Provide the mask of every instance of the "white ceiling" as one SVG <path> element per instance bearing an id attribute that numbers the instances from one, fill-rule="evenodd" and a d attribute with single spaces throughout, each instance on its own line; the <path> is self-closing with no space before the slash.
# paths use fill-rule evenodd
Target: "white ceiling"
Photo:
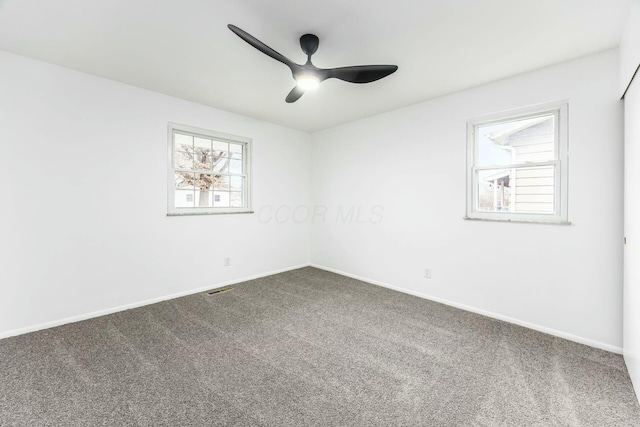
<path id="1" fill-rule="evenodd" d="M 367 0 L 61 0 L 0 0 L 0 49 L 286 126 L 311 131 L 322 129 L 617 46 L 630 0 Z M 318 91 L 306 94 L 296 103 L 288 104 L 283 100 L 295 84 L 287 67 L 254 49 L 226 28 L 229 23 L 235 24 L 294 61 L 301 63 L 306 59 L 299 47 L 298 37 L 307 32 L 320 36 L 320 48 L 313 58 L 316 67 L 329 67 L 368 64 L 398 64 L 399 71 L 375 83 L 356 85 L 333 79 L 323 82 Z"/>

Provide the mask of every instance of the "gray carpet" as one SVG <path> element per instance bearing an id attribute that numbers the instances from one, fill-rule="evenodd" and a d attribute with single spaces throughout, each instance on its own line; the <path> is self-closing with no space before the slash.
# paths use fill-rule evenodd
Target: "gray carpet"
<path id="1" fill-rule="evenodd" d="M 0 426 L 497 426 L 640 426 L 640 412 L 623 361 L 620 356 L 316 269 L 306 268 L 236 285 L 232 291 L 211 296 L 204 293 L 0 341 Z"/>

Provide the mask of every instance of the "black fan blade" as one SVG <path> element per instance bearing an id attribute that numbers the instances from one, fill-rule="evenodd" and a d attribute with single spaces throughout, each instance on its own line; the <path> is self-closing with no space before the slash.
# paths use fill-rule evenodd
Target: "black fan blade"
<path id="1" fill-rule="evenodd" d="M 276 60 L 285 64 L 292 69 L 298 65 L 295 63 L 276 51 L 260 41 L 243 30 L 231 24 L 228 24 L 228 28 L 237 35 L 249 44 L 260 51 Z"/>
<path id="2" fill-rule="evenodd" d="M 355 66 L 336 68 L 324 70 L 328 76 L 327 78 L 336 78 L 345 81 L 355 83 L 367 83 L 375 81 L 385 77 L 395 72 L 399 68 L 395 65 L 366 65 L 364 66 Z"/>
<path id="3" fill-rule="evenodd" d="M 286 97 L 286 102 L 288 103 L 292 103 L 298 100 L 304 93 L 304 89 L 302 89 L 298 86 L 295 86 Z"/>

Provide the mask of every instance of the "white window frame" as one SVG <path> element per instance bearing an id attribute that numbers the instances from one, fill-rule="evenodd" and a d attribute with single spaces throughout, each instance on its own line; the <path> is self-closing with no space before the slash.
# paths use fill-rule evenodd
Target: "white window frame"
<path id="1" fill-rule="evenodd" d="M 465 219 L 513 222 L 527 222 L 557 224 L 571 224 L 568 220 L 568 173 L 569 169 L 568 122 L 568 100 L 532 106 L 484 116 L 468 120 L 467 125 L 467 190 L 466 213 Z M 477 207 L 478 169 L 486 170 L 491 168 L 500 169 L 531 167 L 537 166 L 554 166 L 556 171 L 554 184 L 555 198 L 554 203 L 555 213 L 523 213 L 507 211 L 495 212 L 478 211 Z M 511 165 L 500 165 L 477 167 L 478 154 L 477 133 L 478 127 L 506 121 L 533 118 L 553 113 L 555 120 L 556 160 L 544 162 L 528 162 Z"/>
<path id="2" fill-rule="evenodd" d="M 168 216 L 201 215 L 230 214 L 253 213 L 251 206 L 251 147 L 252 139 L 240 136 L 223 133 L 175 123 L 169 123 L 168 128 L 168 177 L 167 186 L 168 190 L 167 195 Z M 175 189 L 174 146 L 174 135 L 176 131 L 183 134 L 189 134 L 193 136 L 201 136 L 220 141 L 244 145 L 243 156 L 243 176 L 245 180 L 245 187 L 243 192 L 244 202 L 242 207 L 175 208 Z M 210 171 L 201 171 L 205 173 L 213 173 Z M 229 174 L 235 176 L 239 174 Z"/>

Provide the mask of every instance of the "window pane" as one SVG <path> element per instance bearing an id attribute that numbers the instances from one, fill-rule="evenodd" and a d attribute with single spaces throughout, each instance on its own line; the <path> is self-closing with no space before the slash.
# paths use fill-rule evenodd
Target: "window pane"
<path id="1" fill-rule="evenodd" d="M 199 188 L 194 191 L 195 197 L 195 206 L 193 207 L 200 208 L 207 208 L 212 207 L 212 192 L 205 189 L 201 189 Z"/>
<path id="2" fill-rule="evenodd" d="M 193 190 L 194 188 L 195 177 L 193 173 L 179 172 L 175 172 L 175 185 L 176 189 L 180 189 L 182 190 L 189 189 Z"/>
<path id="3" fill-rule="evenodd" d="M 209 150 L 206 151 L 200 148 L 196 147 L 194 151 L 194 156 L 193 169 L 198 170 L 211 170 L 213 167 L 213 163 L 212 152 Z"/>
<path id="4" fill-rule="evenodd" d="M 229 207 L 230 199 L 230 193 L 226 191 L 214 191 L 213 194 L 213 206 L 216 207 Z"/>
<path id="5" fill-rule="evenodd" d="M 200 170 L 211 170 L 213 167 L 213 159 L 212 144 L 211 140 L 202 138 L 194 137 L 194 164 L 193 168 Z"/>
<path id="6" fill-rule="evenodd" d="M 236 174 L 242 174 L 243 172 L 243 162 L 240 160 L 230 160 L 229 163 L 229 173 Z"/>
<path id="7" fill-rule="evenodd" d="M 233 191 L 242 191 L 243 189 L 243 185 L 244 177 L 233 176 L 231 177 L 230 178 L 230 190 Z"/>
<path id="8" fill-rule="evenodd" d="M 553 114 L 520 120 L 513 120 L 476 127 L 476 139 L 478 146 L 478 166 L 505 165 L 529 162 L 541 162 L 555 160 L 555 118 Z"/>
<path id="9" fill-rule="evenodd" d="M 193 137 L 185 135 L 178 133 L 174 133 L 174 151 L 180 151 L 191 152 L 193 148 Z"/>
<path id="10" fill-rule="evenodd" d="M 179 151 L 175 151 L 174 156 L 174 164 L 176 168 L 185 169 L 193 169 L 194 164 L 193 163 L 193 157 L 192 153 L 190 153 Z"/>
<path id="11" fill-rule="evenodd" d="M 194 194 L 194 190 L 175 190 L 175 208 L 193 208 L 195 199 Z"/>
<path id="12" fill-rule="evenodd" d="M 233 207 L 243 207 L 244 203 L 242 193 L 240 192 L 231 192 L 230 195 L 230 206 Z"/>
<path id="13" fill-rule="evenodd" d="M 222 156 L 222 154 L 226 154 L 219 151 L 214 150 L 213 167 L 214 172 L 221 173 L 229 173 L 229 158 Z"/>
<path id="14" fill-rule="evenodd" d="M 205 191 L 209 190 L 213 188 L 214 179 L 214 175 L 208 174 L 197 173 L 193 175 L 195 176 L 194 185 L 196 189 Z"/>
<path id="15" fill-rule="evenodd" d="M 236 159 L 241 160 L 243 156 L 243 145 L 239 144 L 230 143 L 229 146 L 230 156 L 232 159 Z"/>
<path id="16" fill-rule="evenodd" d="M 214 177 L 214 189 L 217 190 L 229 190 L 230 185 L 229 184 L 229 176 L 225 176 L 217 175 L 215 176 Z"/>
<path id="17" fill-rule="evenodd" d="M 478 172 L 478 193 L 477 202 L 479 211 L 492 212 L 511 211 L 511 190 L 512 176 L 511 169 L 505 169 L 503 170 L 486 170 Z"/>
<path id="18" fill-rule="evenodd" d="M 229 143 L 215 140 L 213 142 L 213 147 L 214 151 L 218 152 L 218 156 L 223 157 L 228 157 L 229 145 Z"/>
<path id="19" fill-rule="evenodd" d="M 514 189 L 516 212 L 551 213 L 555 213 L 555 169 L 552 165 L 547 167 L 527 168 L 516 169 Z"/>
<path id="20" fill-rule="evenodd" d="M 542 167 L 520 168 L 496 170 L 482 170 L 478 172 L 477 207 L 478 211 L 493 212 L 538 213 L 551 214 L 555 213 L 555 166 L 543 166 Z"/>
<path id="21" fill-rule="evenodd" d="M 207 139 L 199 137 L 194 137 L 194 147 L 197 148 L 201 148 L 202 150 L 209 151 L 212 149 L 212 141 L 209 139 Z"/>

